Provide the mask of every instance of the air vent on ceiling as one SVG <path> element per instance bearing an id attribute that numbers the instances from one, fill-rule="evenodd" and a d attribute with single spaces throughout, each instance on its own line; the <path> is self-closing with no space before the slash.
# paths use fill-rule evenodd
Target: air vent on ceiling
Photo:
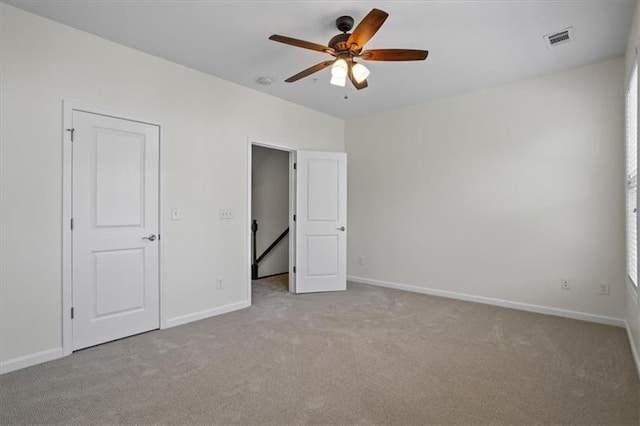
<path id="1" fill-rule="evenodd" d="M 573 28 L 569 27 L 558 32 L 550 34 L 548 34 L 543 37 L 546 45 L 547 49 L 563 44 L 570 42 L 573 38 Z"/>

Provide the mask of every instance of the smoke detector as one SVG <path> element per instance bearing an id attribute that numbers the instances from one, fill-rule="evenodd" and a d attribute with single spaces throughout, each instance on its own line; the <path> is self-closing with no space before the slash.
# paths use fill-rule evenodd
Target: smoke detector
<path id="1" fill-rule="evenodd" d="M 553 33 L 543 36 L 547 49 L 563 44 L 570 42 L 574 38 L 573 31 L 573 27 L 569 27 L 557 32 Z"/>

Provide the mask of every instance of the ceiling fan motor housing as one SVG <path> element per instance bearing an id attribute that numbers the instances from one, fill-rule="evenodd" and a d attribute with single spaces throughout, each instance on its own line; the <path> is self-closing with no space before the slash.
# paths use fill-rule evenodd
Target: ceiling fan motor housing
<path id="1" fill-rule="evenodd" d="M 347 33 L 343 33 L 335 36 L 329 41 L 328 46 L 335 50 L 339 54 L 345 51 L 349 51 L 349 47 L 347 42 L 351 34 Z"/>

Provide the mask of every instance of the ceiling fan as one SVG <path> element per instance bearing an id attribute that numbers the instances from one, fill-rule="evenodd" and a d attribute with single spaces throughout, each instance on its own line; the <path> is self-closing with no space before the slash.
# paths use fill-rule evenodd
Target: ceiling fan
<path id="1" fill-rule="evenodd" d="M 331 84 L 345 86 L 347 77 L 358 90 L 368 87 L 367 78 L 370 73 L 368 69 L 359 63 L 355 62 L 356 58 L 371 61 L 410 61 L 425 60 L 428 54 L 426 50 L 398 49 L 379 49 L 363 50 L 364 46 L 380 28 L 389 15 L 385 12 L 374 8 L 369 12 L 352 33 L 349 33 L 355 21 L 349 16 L 341 16 L 336 21 L 336 26 L 342 33 L 333 37 L 326 46 L 281 35 L 272 35 L 268 39 L 294 46 L 330 54 L 334 59 L 321 62 L 286 79 L 288 83 L 294 82 L 330 66 L 332 75 Z"/>

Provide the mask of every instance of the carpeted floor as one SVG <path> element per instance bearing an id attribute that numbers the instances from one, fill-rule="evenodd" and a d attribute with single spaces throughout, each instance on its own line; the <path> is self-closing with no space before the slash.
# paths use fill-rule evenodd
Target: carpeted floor
<path id="1" fill-rule="evenodd" d="M 291 296 L 276 278 L 254 284 L 254 306 L 244 310 L 162 331 L 156 331 L 77 352 L 70 357 L 0 376 L 0 424 L 112 424 L 116 423 L 213 424 L 611 424 L 639 425 L 639 386 L 624 329 L 351 283 L 347 292 Z"/>

